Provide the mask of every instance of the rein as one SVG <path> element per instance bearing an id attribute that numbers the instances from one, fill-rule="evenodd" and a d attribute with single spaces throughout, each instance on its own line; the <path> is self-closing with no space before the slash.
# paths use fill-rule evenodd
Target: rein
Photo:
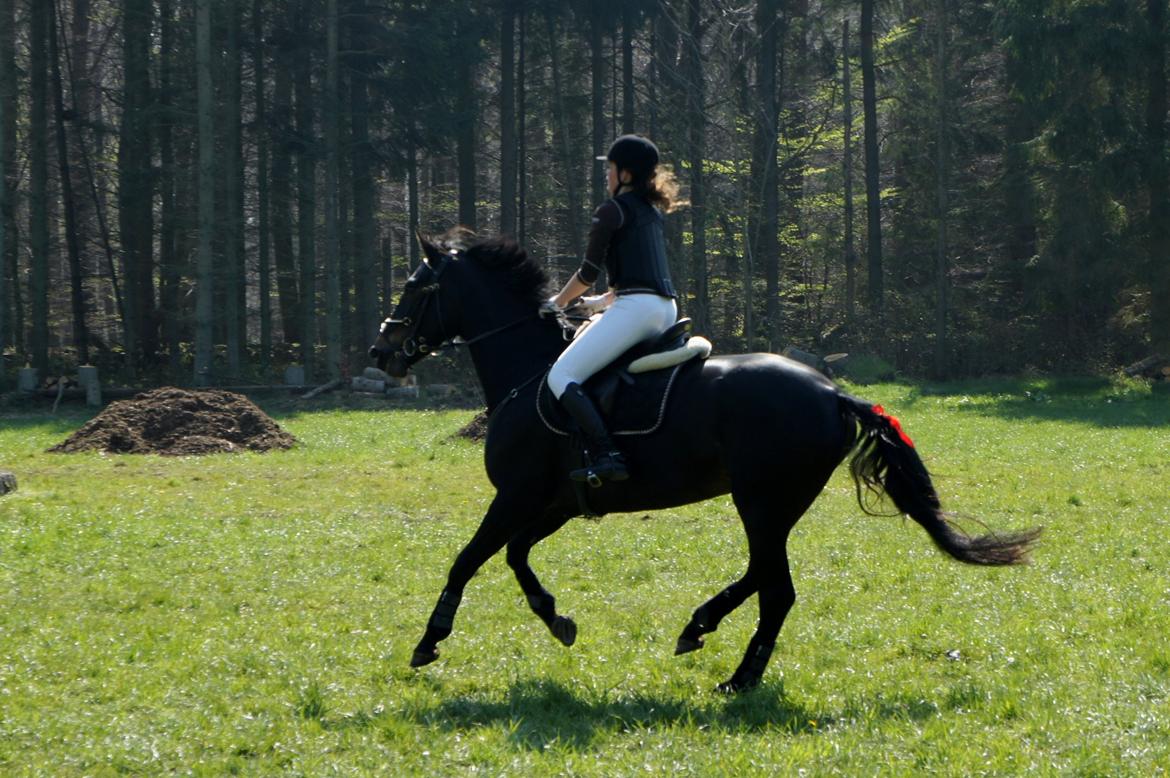
<path id="1" fill-rule="evenodd" d="M 509 323 L 480 334 L 468 340 L 451 340 L 445 342 L 438 347 L 434 349 L 432 353 L 438 353 L 443 350 L 456 348 L 462 346 L 468 347 L 474 344 L 518 326 L 534 318 L 537 318 L 539 314 L 535 314 L 526 315 Z"/>

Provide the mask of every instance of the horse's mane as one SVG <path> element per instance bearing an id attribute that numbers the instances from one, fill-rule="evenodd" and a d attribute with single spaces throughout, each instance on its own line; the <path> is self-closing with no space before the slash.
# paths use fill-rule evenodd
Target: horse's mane
<path id="1" fill-rule="evenodd" d="M 547 297 L 550 280 L 543 266 L 512 238 L 507 236 L 486 238 L 465 227 L 456 227 L 435 239 L 435 243 L 444 250 L 455 250 L 480 267 L 489 271 L 504 271 L 507 288 L 527 301 L 539 304 Z"/>

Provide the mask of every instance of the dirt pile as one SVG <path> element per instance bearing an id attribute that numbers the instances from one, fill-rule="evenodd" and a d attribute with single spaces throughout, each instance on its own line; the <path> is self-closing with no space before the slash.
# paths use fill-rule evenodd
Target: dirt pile
<path id="1" fill-rule="evenodd" d="M 482 441 L 486 438 L 488 425 L 488 416 L 486 412 L 481 412 L 469 423 L 454 434 L 453 437 L 463 438 L 474 441 Z"/>
<path id="2" fill-rule="evenodd" d="M 114 402 L 63 442 L 48 450 L 64 453 L 98 450 L 114 453 L 177 455 L 195 455 L 243 450 L 262 451 L 290 448 L 296 441 L 294 437 L 281 429 L 275 421 L 244 396 L 222 390 L 188 390 L 166 387 L 139 394 L 130 400 Z"/>

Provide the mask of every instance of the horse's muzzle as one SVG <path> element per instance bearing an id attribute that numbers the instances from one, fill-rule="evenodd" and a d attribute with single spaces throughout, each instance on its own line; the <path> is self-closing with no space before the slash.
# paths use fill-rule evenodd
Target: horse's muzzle
<path id="1" fill-rule="evenodd" d="M 407 376 L 410 366 L 403 351 L 393 347 L 380 335 L 368 351 L 369 357 L 376 361 L 377 367 L 393 377 L 400 378 Z"/>

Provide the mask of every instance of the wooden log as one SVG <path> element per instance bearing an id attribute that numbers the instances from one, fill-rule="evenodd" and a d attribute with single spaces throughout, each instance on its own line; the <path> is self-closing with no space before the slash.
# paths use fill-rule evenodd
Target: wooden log
<path id="1" fill-rule="evenodd" d="M 386 381 L 379 379 L 375 379 L 358 376 L 354 376 L 351 380 L 351 390 L 366 393 L 376 393 L 381 394 L 385 392 L 386 386 Z"/>
<path id="2" fill-rule="evenodd" d="M 788 358 L 806 365 L 814 369 L 819 370 L 823 370 L 823 362 L 819 356 L 802 350 L 790 345 L 781 352 L 781 356 Z"/>
<path id="3" fill-rule="evenodd" d="M 411 385 L 392 387 L 386 389 L 385 394 L 390 397 L 409 398 L 419 398 L 419 385 Z"/>
<path id="4" fill-rule="evenodd" d="M 1123 372 L 1130 377 L 1145 375 L 1151 376 L 1157 373 L 1168 360 L 1161 355 L 1155 354 L 1123 368 Z"/>
<path id="5" fill-rule="evenodd" d="M 310 399 L 326 392 L 331 391 L 344 385 L 344 379 L 335 379 L 304 394 L 301 399 Z"/>
<path id="6" fill-rule="evenodd" d="M 371 380 L 382 381 L 386 384 L 392 384 L 395 380 L 385 372 L 375 367 L 366 367 L 363 371 L 362 377 Z"/>

